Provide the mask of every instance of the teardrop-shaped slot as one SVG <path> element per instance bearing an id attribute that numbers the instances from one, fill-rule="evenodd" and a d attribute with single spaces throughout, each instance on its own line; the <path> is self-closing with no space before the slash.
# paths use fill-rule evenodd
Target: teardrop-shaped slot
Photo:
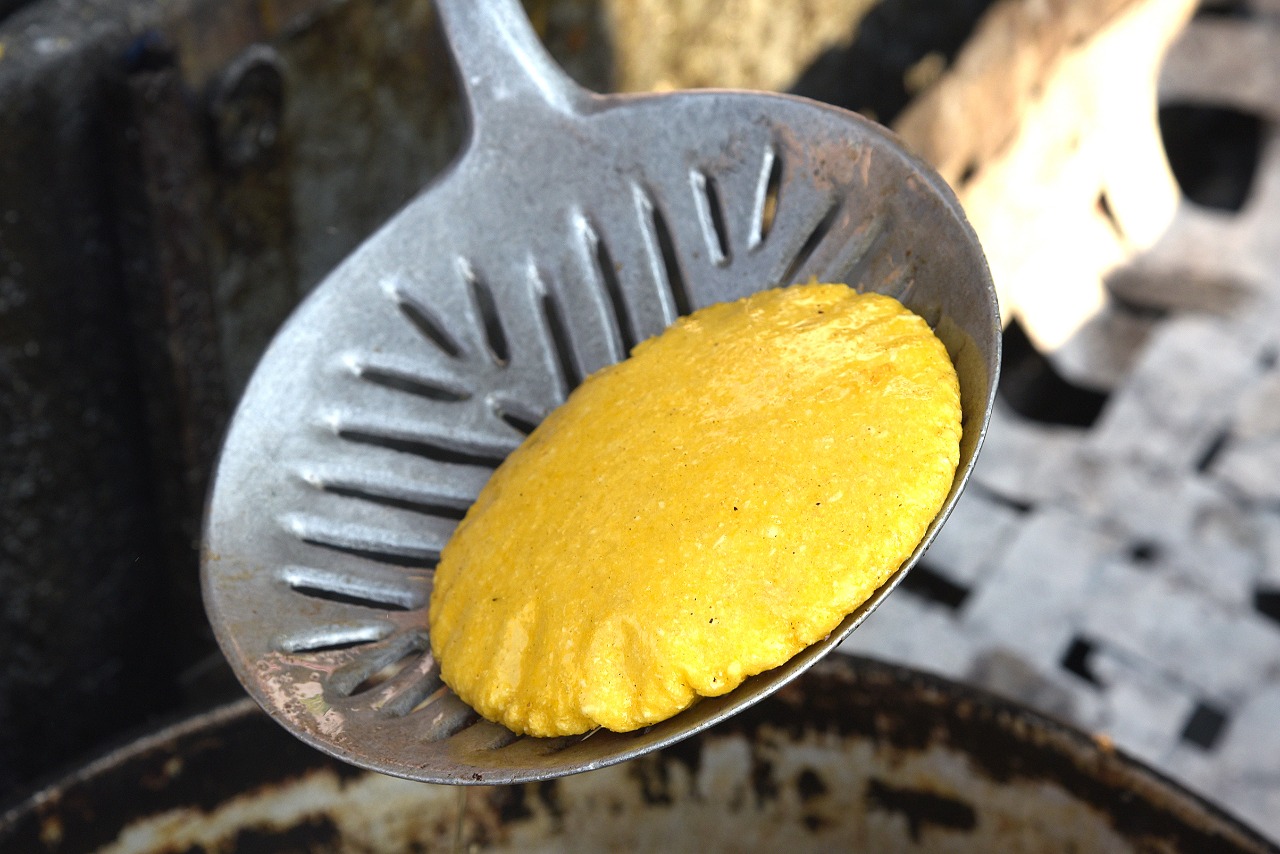
<path id="1" fill-rule="evenodd" d="M 505 454 L 498 454 L 487 448 L 448 447 L 427 437 L 418 438 L 390 434 L 370 429 L 341 427 L 337 432 L 340 437 L 346 440 L 419 456 L 426 459 L 438 462 L 495 468 L 505 459 Z"/>
<path id="2" fill-rule="evenodd" d="M 598 284 L 609 306 L 616 330 L 625 351 L 629 352 L 637 342 L 633 324 L 627 302 L 614 260 L 607 244 L 593 224 L 584 220 L 578 230 L 586 244 L 587 253 L 594 261 L 594 267 L 599 279 Z"/>
<path id="3" fill-rule="evenodd" d="M 518 734 L 499 724 L 481 719 L 470 726 L 455 733 L 451 738 L 451 747 L 461 752 L 498 750 L 509 745 L 522 738 Z"/>
<path id="4" fill-rule="evenodd" d="M 294 654 L 316 654 L 337 652 L 351 649 L 379 641 L 390 635 L 395 628 L 389 624 L 382 622 L 367 622 L 361 623 L 327 626 L 313 626 L 304 631 L 278 638 L 274 646 L 277 651 Z"/>
<path id="5" fill-rule="evenodd" d="M 304 539 L 308 544 L 322 547 L 337 552 L 372 561 L 418 569 L 433 569 L 439 561 L 439 550 L 434 550 L 430 555 L 415 556 L 391 553 L 370 548 L 311 539 Z"/>
<path id="6" fill-rule="evenodd" d="M 409 294 L 404 286 L 397 281 L 386 287 L 387 292 L 396 303 L 400 312 L 416 331 L 431 344 L 452 358 L 460 358 L 463 353 L 461 346 L 448 330 L 446 325 L 429 309 Z"/>
<path id="7" fill-rule="evenodd" d="M 426 516 L 454 521 L 459 521 L 464 517 L 469 504 L 461 505 L 439 501 L 408 499 L 379 493 L 360 487 L 345 487 L 341 485 L 325 486 L 325 491 L 334 495 L 358 499 L 385 507 L 417 513 Z"/>
<path id="8" fill-rule="evenodd" d="M 777 216 L 780 190 L 783 172 L 783 159 L 771 146 L 765 148 L 762 158 L 760 177 L 752 219 L 753 224 L 747 248 L 754 249 L 762 245 L 771 232 Z"/>
<path id="9" fill-rule="evenodd" d="M 525 737 L 511 743 L 504 749 L 511 752 L 527 754 L 531 757 L 545 757 L 557 754 L 575 746 L 592 737 L 618 736 L 600 728 L 596 728 L 582 734 L 569 736 L 545 737 Z M 513 759 L 517 762 L 528 760 Z"/>
<path id="10" fill-rule="evenodd" d="M 579 364 L 573 348 L 566 317 L 559 297 L 553 289 L 540 280 L 541 292 L 539 303 L 543 322 L 552 346 L 563 384 L 563 391 L 566 395 L 579 385 L 584 377 L 584 372 Z"/>
<path id="11" fill-rule="evenodd" d="M 478 713 L 462 701 L 449 688 L 445 687 L 434 692 L 414 708 L 409 714 L 419 726 L 416 732 L 417 737 L 425 741 L 437 741 L 445 739 L 475 723 L 480 717 Z"/>
<path id="12" fill-rule="evenodd" d="M 359 698 L 387 685 L 406 671 L 412 673 L 428 647 L 423 633 L 412 633 L 394 638 L 381 647 L 371 647 L 361 652 L 357 658 L 335 671 L 329 679 L 328 687 L 335 695 Z M 380 697 L 371 697 L 371 705 L 381 706 Z"/>
<path id="13" fill-rule="evenodd" d="M 421 654 L 416 652 L 407 654 L 385 665 L 371 674 L 350 691 L 350 697 L 359 698 L 376 690 L 382 688 L 403 672 L 412 670 L 417 661 L 421 658 Z M 371 705 L 381 706 L 376 697 Z"/>
<path id="14" fill-rule="evenodd" d="M 443 519 L 460 520 L 489 475 L 489 469 L 472 466 L 461 468 L 451 466 L 444 470 L 430 468 L 435 463 L 422 463 L 416 460 L 410 466 L 392 454 L 361 457 L 356 456 L 354 463 L 342 462 L 304 463 L 298 467 L 298 478 L 310 486 L 329 494 L 361 500 L 383 506 Z"/>
<path id="15" fill-rule="evenodd" d="M 667 218 L 656 203 L 650 205 L 651 221 L 654 232 L 654 242 L 658 248 L 667 285 L 678 314 L 682 316 L 692 312 L 693 306 L 687 283 L 681 268 L 678 253 Z"/>
<path id="16" fill-rule="evenodd" d="M 330 602 L 386 611 L 407 611 L 411 609 L 398 602 L 388 602 L 356 594 L 350 594 L 304 584 L 290 585 L 295 592 L 308 597 Z"/>
<path id="17" fill-rule="evenodd" d="M 325 601 L 382 611 L 403 612 L 425 607 L 429 594 L 429 574 L 375 577 L 352 570 L 339 571 L 309 566 L 289 566 L 280 574 L 289 588 L 302 595 Z"/>
<path id="18" fill-rule="evenodd" d="M 480 277 L 470 263 L 464 259 L 459 259 L 458 264 L 460 272 L 466 282 L 479 317 L 486 348 L 492 360 L 496 365 L 505 366 L 509 361 L 511 353 L 506 333 L 491 286 Z"/>
<path id="19" fill-rule="evenodd" d="M 302 542 L 377 562 L 412 568 L 433 568 L 438 560 L 447 532 L 426 530 L 422 535 L 387 528 L 351 523 L 310 514 L 290 513 L 281 518 L 282 527 Z"/>
<path id="20" fill-rule="evenodd" d="M 398 371 L 371 366 L 364 366 L 357 370 L 361 379 L 382 387 L 415 395 L 429 400 L 445 402 L 460 402 L 468 400 L 471 396 L 470 392 L 424 377 Z"/>
<path id="21" fill-rule="evenodd" d="M 695 169 L 690 176 L 694 194 L 695 207 L 708 249 L 708 255 L 714 265 L 723 266 L 731 260 L 730 240 L 721 195 L 714 177 Z"/>
<path id="22" fill-rule="evenodd" d="M 434 657 L 428 651 L 412 657 L 392 675 L 379 685 L 379 693 L 370 700 L 370 708 L 382 714 L 393 717 L 403 717 L 422 704 L 426 698 L 440 691 L 443 687 L 439 669 Z"/>
<path id="23" fill-rule="evenodd" d="M 797 277 L 804 266 L 817 250 L 823 240 L 831 231 L 841 207 L 841 200 L 834 200 L 816 222 L 805 240 L 787 267 L 777 284 L 781 286 L 785 286 L 797 283 Z"/>
<path id="24" fill-rule="evenodd" d="M 517 431 L 526 436 L 532 432 L 545 416 L 545 413 L 536 413 L 517 400 L 499 396 L 494 396 L 490 401 L 491 408 L 496 416 Z"/>

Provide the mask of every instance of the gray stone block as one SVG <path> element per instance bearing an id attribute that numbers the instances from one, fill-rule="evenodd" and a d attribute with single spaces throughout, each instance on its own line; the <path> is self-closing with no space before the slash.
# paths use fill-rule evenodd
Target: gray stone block
<path id="1" fill-rule="evenodd" d="M 987 437 L 973 472 L 973 480 L 997 495 L 1012 501 L 1030 505 L 1048 502 L 1058 498 L 1065 481 L 1074 475 L 1076 450 L 1084 440 L 1086 432 L 1080 428 L 1038 424 L 1022 418 L 998 402 L 993 411 Z"/>
<path id="2" fill-rule="evenodd" d="M 1012 538 L 1023 514 L 1003 503 L 993 500 L 979 488 L 969 488 L 956 505 L 947 523 L 940 531 L 922 560 L 958 584 L 969 587 L 980 584 L 997 562 Z"/>
<path id="3" fill-rule="evenodd" d="M 1247 439 L 1280 436 L 1280 371 L 1270 370 L 1244 391 L 1239 400 L 1232 421 L 1232 432 L 1234 436 Z"/>
<path id="4" fill-rule="evenodd" d="M 1242 439 L 1233 439 L 1220 456 L 1213 468 L 1213 474 L 1238 491 L 1249 501 L 1280 507 L 1280 435 Z"/>
<path id="5" fill-rule="evenodd" d="M 1195 540 L 1200 522 L 1211 514 L 1236 513 L 1234 502 L 1221 488 L 1207 479 L 1195 476 L 1184 470 L 1143 460 L 1126 460 L 1092 445 L 1077 455 L 1077 471 L 1063 483 L 1064 498 L 1084 515 L 1104 523 L 1135 544 L 1147 542 L 1168 550 L 1181 547 Z"/>
<path id="6" fill-rule="evenodd" d="M 1229 778 L 1226 782 L 1216 755 L 1192 744 L 1178 743 L 1156 764 L 1157 768 L 1192 791 L 1221 806 L 1238 817 L 1239 810 L 1224 803 L 1223 795 L 1230 783 Z"/>
<path id="7" fill-rule="evenodd" d="M 1110 399 L 1086 444 L 1108 458 L 1142 460 L 1173 469 L 1192 470 L 1224 430 L 1241 394 L 1259 372 L 1258 345 L 1225 321 L 1200 317 L 1177 317 L 1166 322 L 1154 335 L 1130 377 Z"/>
<path id="8" fill-rule="evenodd" d="M 1280 504 L 1280 372 L 1271 367 L 1243 390 L 1233 410 L 1228 440 L 1214 462 L 1210 472 L 1250 501 L 1275 505 Z M 1274 340 L 1270 347 L 1273 358 L 1275 354 Z"/>
<path id="9" fill-rule="evenodd" d="M 968 672 L 978 651 L 976 640 L 964 632 L 949 612 L 940 606 L 930 604 L 899 590 L 885 600 L 837 649 L 844 653 L 861 655 L 902 664 L 957 679 L 962 678 Z"/>
<path id="10" fill-rule="evenodd" d="M 1272 682 L 1264 686 L 1236 708 L 1229 722 L 1217 754 L 1219 764 L 1225 774 L 1262 781 L 1280 787 L 1280 683 Z"/>
<path id="11" fill-rule="evenodd" d="M 1257 544 L 1256 531 L 1248 545 L 1228 539 L 1205 536 L 1189 540 L 1162 558 L 1155 566 L 1156 571 L 1171 575 L 1175 582 L 1191 586 L 1225 606 L 1246 611 L 1250 608 L 1257 583 L 1263 568 L 1263 556 Z M 1249 522 L 1252 531 L 1252 520 L 1242 511 L 1238 511 L 1242 520 Z"/>
<path id="12" fill-rule="evenodd" d="M 1280 785 L 1260 784 L 1252 780 L 1227 778 L 1207 798 L 1216 802 L 1225 810 L 1253 827 L 1261 834 L 1272 840 L 1280 839 Z"/>
<path id="13" fill-rule="evenodd" d="M 1087 731 L 1095 731 L 1104 718 L 1104 701 L 1098 690 L 1056 667 L 1046 667 L 1026 660 L 1016 648 L 995 645 L 987 648 L 975 660 L 966 681 Z"/>
<path id="14" fill-rule="evenodd" d="M 1280 684 L 1273 681 L 1265 685 L 1235 709 L 1218 749 L 1211 755 L 1213 780 L 1205 789 L 1207 796 L 1272 839 L 1280 839 L 1280 739 Z M 1185 772 L 1186 757 L 1176 755 L 1171 763 L 1171 773 L 1177 776 Z"/>
<path id="15" fill-rule="evenodd" d="M 1140 661 L 1135 661 L 1102 645 L 1091 655 L 1091 668 L 1103 686 L 1101 693 L 1104 709 L 1100 729 L 1114 741 L 1115 745 L 1144 761 L 1157 767 L 1179 741 L 1181 732 L 1198 699 L 1186 686 L 1169 673 L 1163 673 Z"/>
<path id="16" fill-rule="evenodd" d="M 1229 702 L 1248 695 L 1256 686 L 1261 674 L 1280 671 L 1280 627 L 1269 623 L 1250 610 L 1227 607 L 1202 595 L 1185 584 L 1117 562 L 1102 566 L 1090 591 L 1090 603 L 1081 620 L 1081 630 L 1089 636 L 1147 663 L 1158 671 L 1178 674 L 1205 695 Z"/>
<path id="17" fill-rule="evenodd" d="M 1114 558 L 1123 548 L 1123 541 L 1089 521 L 1060 509 L 1053 508 L 1030 514 L 988 579 L 974 591 L 961 610 L 961 622 L 976 635 L 1018 650 L 1025 659 L 1043 670 L 1052 670 L 1077 629 L 1081 612 L 1092 603 L 1095 570 L 1108 558 Z"/>
<path id="18" fill-rule="evenodd" d="M 1108 305 L 1087 322 L 1065 343 L 1049 355 L 1049 359 L 1060 374 L 1075 384 L 1097 389 L 1113 389 L 1124 381 L 1138 359 L 1158 321 L 1151 316 L 1116 310 Z"/>
<path id="19" fill-rule="evenodd" d="M 1252 518 L 1258 537 L 1261 562 L 1258 580 L 1260 585 L 1280 590 L 1280 511 L 1269 509 L 1260 509 L 1252 512 Z"/>

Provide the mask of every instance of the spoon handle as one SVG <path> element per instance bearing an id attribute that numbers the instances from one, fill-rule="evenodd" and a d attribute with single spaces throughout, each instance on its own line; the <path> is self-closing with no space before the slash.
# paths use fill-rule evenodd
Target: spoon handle
<path id="1" fill-rule="evenodd" d="M 579 113 L 592 95 L 563 72 L 543 46 L 518 0 L 433 0 L 445 34 L 475 130 L 480 131 L 487 122 L 500 123 L 502 114 L 513 107 L 526 114 L 531 107 L 544 106 L 561 113 Z"/>

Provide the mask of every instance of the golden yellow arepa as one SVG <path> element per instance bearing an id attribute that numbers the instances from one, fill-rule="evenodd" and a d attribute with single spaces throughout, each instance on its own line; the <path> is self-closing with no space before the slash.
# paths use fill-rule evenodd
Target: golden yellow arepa
<path id="1" fill-rule="evenodd" d="M 857 293 L 844 285 L 810 284 L 778 289 L 698 310 L 636 348 L 629 359 L 591 375 L 496 471 L 442 553 L 429 610 L 431 644 L 446 683 L 479 713 L 520 733 L 544 736 L 577 734 L 600 726 L 624 732 L 669 718 L 703 696 L 721 695 L 824 637 L 874 592 L 913 552 L 947 497 L 958 465 L 961 416 L 958 380 L 946 351 L 925 322 L 889 296 Z"/>

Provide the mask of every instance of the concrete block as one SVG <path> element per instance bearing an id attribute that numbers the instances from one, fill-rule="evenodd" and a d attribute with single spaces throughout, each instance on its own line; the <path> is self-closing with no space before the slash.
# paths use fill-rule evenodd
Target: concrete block
<path id="1" fill-rule="evenodd" d="M 1189 540 L 1156 564 L 1155 571 L 1169 574 L 1177 582 L 1196 588 L 1217 602 L 1230 608 L 1245 610 L 1251 609 L 1254 592 L 1263 567 L 1263 557 L 1255 534 L 1253 542 L 1247 545 L 1218 538 L 1204 537 Z M 1250 518 L 1240 511 L 1244 519 Z"/>
<path id="2" fill-rule="evenodd" d="M 979 651 L 975 639 L 965 633 L 947 609 L 922 601 L 899 590 L 889 597 L 838 647 L 838 651 L 902 664 L 956 679 L 963 678 Z"/>
<path id="3" fill-rule="evenodd" d="M 1112 389 L 1120 385 L 1132 370 L 1158 321 L 1151 316 L 1116 310 L 1109 302 L 1059 347 L 1048 355 L 1055 369 L 1065 378 L 1078 385 L 1099 389 Z"/>
<path id="4" fill-rule="evenodd" d="M 1142 662 L 1121 655 L 1102 644 L 1091 657 L 1092 670 L 1102 684 L 1103 716 L 1099 729 L 1107 734 L 1117 746 L 1153 766 L 1157 766 L 1179 741 L 1181 732 L 1198 699 L 1188 688 L 1169 673 L 1163 673 Z"/>
<path id="5" fill-rule="evenodd" d="M 1200 477 L 1192 480 L 1205 499 L 1197 503 L 1186 540 L 1169 554 L 1168 565 L 1173 574 L 1201 588 L 1211 596 L 1230 605 L 1251 607 L 1253 589 L 1264 566 L 1263 536 L 1256 513 L 1241 501 L 1239 493 L 1212 479 Z"/>
<path id="6" fill-rule="evenodd" d="M 1275 505 L 1280 504 L 1280 371 L 1270 369 L 1243 391 L 1233 413 L 1230 439 L 1212 467 L 1212 473 L 1237 490 L 1248 500 Z"/>
<path id="7" fill-rule="evenodd" d="M 1239 400 L 1232 421 L 1232 432 L 1234 436 L 1245 439 L 1280 436 L 1280 370 L 1273 369 L 1265 373 L 1261 378 L 1246 389 Z"/>
<path id="8" fill-rule="evenodd" d="M 1114 558 L 1123 548 L 1123 542 L 1094 523 L 1058 508 L 1031 513 L 990 575 L 961 608 L 961 622 L 978 636 L 1012 649 L 1037 667 L 1047 671 L 1055 669 L 1061 654 L 1076 631 L 1082 610 L 1091 604 L 1094 573 L 1106 558 Z"/>
<path id="9" fill-rule="evenodd" d="M 972 475 L 973 480 L 997 495 L 1014 502 L 1031 505 L 1052 501 L 1059 496 L 1064 480 L 1071 477 L 1076 465 L 1075 454 L 1087 434 L 1082 428 L 1039 424 L 1022 418 L 997 400 L 984 445 Z"/>
<path id="10" fill-rule="evenodd" d="M 1258 536 L 1258 541 L 1261 558 L 1261 563 L 1258 580 L 1258 584 L 1275 589 L 1280 589 L 1280 510 L 1270 509 L 1260 509 L 1253 512 L 1252 517 Z"/>
<path id="11" fill-rule="evenodd" d="M 1015 649 L 996 645 L 989 647 L 977 657 L 966 679 L 971 683 L 1087 731 L 1096 731 L 1104 718 L 1104 700 L 1096 688 L 1054 667 L 1047 668 L 1028 661 Z"/>
<path id="12" fill-rule="evenodd" d="M 1280 840 L 1280 785 L 1263 785 L 1251 780 L 1227 778 L 1208 797 L 1228 812 L 1252 827 L 1261 834 L 1271 840 Z"/>
<path id="13" fill-rule="evenodd" d="M 1233 439 L 1219 456 L 1212 470 L 1213 475 L 1240 492 L 1247 500 L 1274 506 L 1280 505 L 1280 434 L 1244 439 Z"/>
<path id="14" fill-rule="evenodd" d="M 1108 450 L 1091 446 L 1079 452 L 1077 472 L 1063 483 L 1063 493 L 1070 505 L 1086 516 L 1105 522 L 1135 544 L 1148 543 L 1170 550 L 1181 547 L 1195 539 L 1200 521 L 1213 513 L 1237 513 L 1234 501 L 1215 483 L 1180 469 L 1147 461 L 1119 459 Z"/>
<path id="15" fill-rule="evenodd" d="M 1256 301 L 1258 296 L 1253 280 L 1238 274 L 1240 265 L 1234 256 L 1225 271 L 1221 257 L 1214 257 L 1204 251 L 1204 247 L 1227 242 L 1239 243 L 1243 235 L 1232 219 L 1222 217 L 1218 212 L 1185 202 L 1177 210 L 1168 230 L 1151 251 L 1140 255 L 1107 275 L 1108 291 L 1128 304 L 1169 312 L 1236 316 Z M 1228 250 L 1219 254 L 1230 257 L 1232 253 Z"/>
<path id="16" fill-rule="evenodd" d="M 1271 682 L 1253 694 L 1236 708 L 1228 724 L 1217 754 L 1220 766 L 1224 774 L 1249 778 L 1280 787 L 1280 682 Z"/>
<path id="17" fill-rule="evenodd" d="M 1113 459 L 1142 460 L 1173 469 L 1192 470 L 1225 430 L 1240 396 L 1256 375 L 1259 369 L 1257 346 L 1224 321 L 1200 317 L 1176 317 L 1157 330 L 1128 380 L 1114 393 L 1088 438 L 1088 446 Z"/>
<path id="18" fill-rule="evenodd" d="M 1080 628 L 1087 636 L 1112 646 L 1124 654 L 1144 660 L 1160 671 L 1178 674 L 1204 694 L 1230 702 L 1252 693 L 1260 675 L 1280 668 L 1280 627 L 1243 608 L 1229 608 L 1204 596 L 1185 584 L 1116 561 L 1101 567 L 1090 590 L 1090 605 L 1082 614 Z"/>
<path id="19" fill-rule="evenodd" d="M 928 565 L 958 584 L 971 587 L 981 583 L 997 562 L 1013 536 L 1023 514 L 1004 503 L 993 500 L 977 486 L 966 490 L 923 559 Z"/>

